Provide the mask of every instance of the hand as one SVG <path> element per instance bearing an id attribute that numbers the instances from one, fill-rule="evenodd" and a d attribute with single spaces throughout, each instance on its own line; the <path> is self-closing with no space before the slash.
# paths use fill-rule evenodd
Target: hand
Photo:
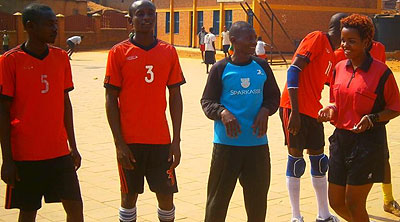
<path id="1" fill-rule="evenodd" d="M 122 168 L 130 170 L 133 170 L 134 168 L 133 162 L 134 164 L 136 161 L 133 154 L 128 147 L 125 142 L 121 142 L 116 144 L 117 156 L 117 160 L 120 165 L 121 163 Z"/>
<path id="2" fill-rule="evenodd" d="M 15 163 L 12 161 L 4 161 L 1 168 L 1 179 L 7 184 L 13 187 L 15 186 L 16 181 L 20 181 L 20 178 L 19 178 L 17 169 Z"/>
<path id="3" fill-rule="evenodd" d="M 330 106 L 326 107 L 322 109 L 318 112 L 318 116 L 317 121 L 320 122 L 326 122 L 331 120 L 334 114 L 334 108 L 333 110 Z"/>
<path id="4" fill-rule="evenodd" d="M 254 122 L 252 126 L 253 130 L 253 134 L 256 135 L 256 133 L 258 138 L 262 137 L 266 134 L 268 126 L 268 124 L 269 110 L 264 107 L 261 107 L 260 111 L 258 113 Z"/>
<path id="5" fill-rule="evenodd" d="M 224 109 L 221 113 L 221 120 L 224 125 L 226 129 L 227 136 L 232 138 L 236 138 L 241 133 L 240 126 L 239 122 L 238 121 L 234 115 L 226 109 Z"/>
<path id="6" fill-rule="evenodd" d="M 293 112 L 293 111 L 290 113 L 288 125 L 288 130 L 291 134 L 296 135 L 297 135 L 301 127 L 301 125 L 300 114 L 297 112 Z"/>
<path id="7" fill-rule="evenodd" d="M 353 129 L 351 131 L 355 133 L 361 133 L 371 128 L 373 125 L 368 118 L 366 114 L 365 116 L 362 117 L 359 123 L 355 125 Z"/>
<path id="8" fill-rule="evenodd" d="M 175 141 L 174 139 L 171 144 L 169 153 L 168 162 L 169 162 L 173 161 L 171 165 L 170 169 L 175 169 L 180 163 L 181 155 L 180 144 L 180 140 Z"/>
<path id="9" fill-rule="evenodd" d="M 75 168 L 75 170 L 78 170 L 80 168 L 81 164 L 81 158 L 80 154 L 77 149 L 72 149 L 71 154 L 70 154 L 73 160 Z"/>

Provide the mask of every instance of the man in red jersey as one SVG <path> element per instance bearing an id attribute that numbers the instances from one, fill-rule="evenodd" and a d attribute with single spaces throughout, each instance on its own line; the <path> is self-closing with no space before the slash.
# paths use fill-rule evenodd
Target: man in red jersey
<path id="1" fill-rule="evenodd" d="M 2 81 L 0 115 L 0 130 L 3 162 L 1 172 L 2 180 L 7 183 L 6 208 L 20 208 L 19 221 L 35 221 L 37 210 L 41 208 L 41 201 L 44 195 L 46 203 L 62 202 L 67 215 L 67 221 L 83 221 L 83 207 L 76 170 L 80 167 L 81 158 L 76 146 L 73 125 L 72 108 L 68 93 L 73 87 L 71 71 L 68 56 L 64 50 L 49 45 L 46 43 L 54 43 L 57 33 L 57 22 L 55 14 L 47 5 L 33 4 L 25 8 L 22 15 L 23 24 L 28 34 L 27 41 L 4 54 L 0 62 Z"/>
<path id="2" fill-rule="evenodd" d="M 139 194 L 143 193 L 144 178 L 145 176 L 151 190 L 156 193 L 158 204 L 158 217 L 160 221 L 173 221 L 175 216 L 175 208 L 173 202 L 173 194 L 178 191 L 174 170 L 180 162 L 180 134 L 182 114 L 182 101 L 180 86 L 185 83 L 175 48 L 171 45 L 155 38 L 153 34 L 153 30 L 155 23 L 156 9 L 153 3 L 147 0 L 140 0 L 133 3 L 129 9 L 130 21 L 134 28 L 134 33 L 131 38 L 116 45 L 110 50 L 107 65 L 105 81 L 106 95 L 106 108 L 109 124 L 112 131 L 116 148 L 121 184 L 121 206 L 119 212 L 119 219 L 123 222 L 129 222 L 136 221 L 136 202 Z M 173 128 L 173 137 L 171 142 L 168 125 L 165 113 L 166 107 L 166 87 L 169 91 L 169 104 Z"/>
<path id="3" fill-rule="evenodd" d="M 389 160 L 389 153 L 388 146 L 386 146 L 385 153 L 385 174 L 384 179 L 382 184 L 382 188 L 384 203 L 383 207 L 385 211 L 393 214 L 400 217 L 400 205 L 395 200 L 393 196 L 391 178 L 391 168 Z M 383 63 L 386 63 L 385 47 L 383 44 L 377 41 L 372 41 L 371 45 L 368 49 L 370 55 L 375 59 Z M 342 47 L 341 47 L 335 51 L 335 56 L 336 64 L 341 61 L 347 59 L 344 51 Z"/>
<path id="4" fill-rule="evenodd" d="M 325 33 L 318 31 L 313 32 L 309 34 L 303 39 L 294 55 L 292 64 L 288 70 L 287 82 L 282 95 L 280 106 L 280 114 L 285 135 L 285 143 L 288 147 L 288 159 L 286 175 L 289 194 L 292 210 L 292 222 L 302 222 L 303 218 L 300 212 L 300 178 L 304 174 L 305 166 L 305 162 L 303 158 L 303 150 L 307 148 L 310 159 L 311 167 L 312 183 L 316 194 L 318 206 L 318 211 L 317 222 L 328 221 L 338 221 L 338 219 L 329 212 L 327 196 L 327 185 L 326 174 L 328 167 L 328 158 L 324 153 L 324 148 L 325 142 L 323 125 L 317 121 L 318 113 L 322 106 L 320 102 L 322 90 L 333 67 L 335 61 L 334 50 L 340 45 L 340 19 L 347 16 L 343 13 L 339 13 L 332 16 L 329 27 L 329 32 Z"/>

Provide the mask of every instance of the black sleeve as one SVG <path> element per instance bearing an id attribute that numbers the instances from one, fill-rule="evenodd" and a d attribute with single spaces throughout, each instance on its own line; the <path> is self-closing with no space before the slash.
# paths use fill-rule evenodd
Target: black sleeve
<path id="1" fill-rule="evenodd" d="M 221 77 L 224 69 L 227 63 L 226 59 L 220 61 L 213 65 L 210 71 L 204 91 L 201 100 L 201 105 L 204 112 L 207 117 L 212 120 L 220 120 L 221 118 L 220 113 L 226 108 L 220 103 L 220 99 L 222 91 L 222 81 Z"/>
<path id="2" fill-rule="evenodd" d="M 264 82 L 263 95 L 263 100 L 262 107 L 268 108 L 270 117 L 272 115 L 278 110 L 280 102 L 280 90 L 278 86 L 272 70 L 266 61 L 255 57 L 255 61 L 263 68 L 267 75 L 267 79 L 265 83 Z"/>

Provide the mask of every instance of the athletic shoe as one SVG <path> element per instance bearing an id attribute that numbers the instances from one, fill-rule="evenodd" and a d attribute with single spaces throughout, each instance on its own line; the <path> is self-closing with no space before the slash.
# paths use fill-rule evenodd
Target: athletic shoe
<path id="1" fill-rule="evenodd" d="M 317 222 L 340 222 L 340 221 L 336 216 L 332 215 L 328 218 L 326 219 L 317 218 L 316 221 Z"/>
<path id="2" fill-rule="evenodd" d="M 385 209 L 383 210 L 389 213 L 394 214 L 396 216 L 400 217 L 400 207 L 398 203 L 394 200 L 388 203 L 389 204 L 384 204 L 383 208 Z"/>
<path id="3" fill-rule="evenodd" d="M 302 216 L 300 219 L 296 218 L 292 218 L 291 221 L 292 222 L 304 222 L 304 220 Z"/>

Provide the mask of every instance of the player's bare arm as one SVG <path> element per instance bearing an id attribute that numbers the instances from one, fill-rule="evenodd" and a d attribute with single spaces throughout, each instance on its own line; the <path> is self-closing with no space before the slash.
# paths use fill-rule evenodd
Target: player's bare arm
<path id="1" fill-rule="evenodd" d="M 288 129 L 291 134 L 296 135 L 299 131 L 301 127 L 301 123 L 298 105 L 298 89 L 296 88 L 288 88 L 289 96 L 292 109 L 289 118 Z M 292 64 L 296 66 L 302 70 L 307 66 L 307 62 L 305 58 L 297 57 L 296 57 Z"/>
<path id="2" fill-rule="evenodd" d="M 13 186 L 15 185 L 15 181 L 19 178 L 18 177 L 17 169 L 12 157 L 11 145 L 10 134 L 11 130 L 10 119 L 10 112 L 11 102 L 6 100 L 0 100 L 0 133 L 2 153 L 1 179 L 7 184 Z"/>
<path id="3" fill-rule="evenodd" d="M 116 147 L 118 163 L 122 165 L 123 168 L 128 169 L 134 169 L 133 163 L 136 162 L 133 154 L 130 150 L 123 138 L 121 130 L 120 117 L 120 113 L 118 103 L 119 92 L 117 89 L 107 88 L 106 91 L 106 108 L 107 118 L 114 138 L 114 142 Z"/>
<path id="4" fill-rule="evenodd" d="M 226 131 L 228 137 L 235 138 L 241 133 L 240 125 L 237 119 L 228 109 L 224 109 L 221 113 L 221 120 L 225 127 Z"/>
<path id="5" fill-rule="evenodd" d="M 72 157 L 74 162 L 75 170 L 79 169 L 81 165 L 81 157 L 79 152 L 77 148 L 75 137 L 73 121 L 73 111 L 72 106 L 69 95 L 70 94 L 66 93 L 64 95 L 64 123 L 67 134 L 69 147 L 70 147 Z"/>
<path id="6" fill-rule="evenodd" d="M 171 145 L 169 157 L 168 161 L 173 161 L 171 166 L 171 170 L 175 168 L 179 165 L 181 157 L 180 143 L 181 139 L 180 136 L 182 119 L 183 107 L 183 105 L 181 93 L 179 85 L 178 87 L 173 87 L 169 89 L 169 104 L 172 123 L 173 129 L 173 137 Z"/>

